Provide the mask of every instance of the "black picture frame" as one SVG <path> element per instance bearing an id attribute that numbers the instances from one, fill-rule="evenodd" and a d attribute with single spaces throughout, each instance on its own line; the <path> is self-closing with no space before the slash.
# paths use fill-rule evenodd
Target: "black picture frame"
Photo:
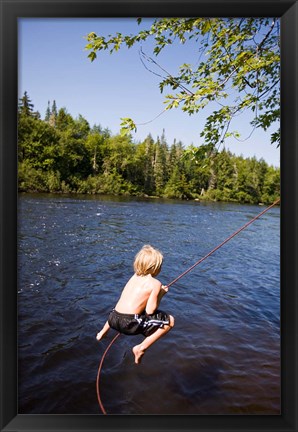
<path id="1" fill-rule="evenodd" d="M 1 0 L 1 142 L 0 169 L 1 247 L 0 258 L 1 294 L 1 400 L 0 425 L 1 431 L 135 431 L 226 431 L 298 431 L 297 412 L 297 368 L 298 360 L 297 305 L 297 178 L 298 90 L 297 86 L 298 66 L 298 5 L 296 1 L 274 0 L 205 0 L 169 1 L 85 0 L 37 0 Z M 281 355 L 282 362 L 281 373 L 281 414 L 272 416 L 262 415 L 195 416 L 169 415 L 142 416 L 124 415 L 105 416 L 97 415 L 18 415 L 17 398 L 17 370 L 17 164 L 17 85 L 18 69 L 17 20 L 23 17 L 140 17 L 187 16 L 277 16 L 281 18 L 281 128 L 282 134 L 281 157 Z"/>

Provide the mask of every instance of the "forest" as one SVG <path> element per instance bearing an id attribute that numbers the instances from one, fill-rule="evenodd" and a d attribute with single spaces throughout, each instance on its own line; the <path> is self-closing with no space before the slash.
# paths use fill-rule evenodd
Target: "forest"
<path id="1" fill-rule="evenodd" d="M 98 124 L 91 127 L 87 120 L 81 115 L 73 119 L 65 107 L 58 109 L 55 101 L 49 102 L 43 120 L 39 112 L 34 111 L 34 106 L 26 91 L 18 104 L 18 187 L 20 192 L 67 193 L 128 195 L 134 196 L 223 201 L 255 204 L 260 203 L 268 204 L 280 197 L 280 169 L 268 165 L 263 159 L 249 158 L 234 155 L 226 149 L 216 150 L 208 144 L 197 147 L 192 146 L 184 147 L 183 143 L 175 140 L 169 146 L 164 131 L 155 141 L 150 134 L 141 142 L 134 142 L 131 135 L 112 134 L 109 129 Z"/>

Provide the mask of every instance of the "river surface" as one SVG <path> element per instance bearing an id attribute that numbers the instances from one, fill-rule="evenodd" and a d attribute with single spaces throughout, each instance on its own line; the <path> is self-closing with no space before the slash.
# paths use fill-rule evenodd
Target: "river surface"
<path id="1" fill-rule="evenodd" d="M 96 393 L 96 377 L 101 356 L 117 332 L 111 330 L 106 339 L 98 343 L 94 338 L 105 322 L 123 287 L 131 275 L 134 256 L 144 244 L 150 244 L 164 252 L 164 264 L 158 279 L 166 285 L 261 211 L 259 206 L 188 201 L 120 198 L 103 196 L 89 197 L 75 196 L 25 195 L 19 197 L 18 258 L 18 279 L 19 414 L 101 414 Z M 142 340 L 141 336 L 120 336 L 108 351 L 100 377 L 100 391 L 102 402 L 108 414 L 280 414 L 280 208 L 274 207 L 171 287 L 160 307 L 175 316 L 175 328 L 147 351 L 140 365 L 135 365 L 131 348 Z"/>

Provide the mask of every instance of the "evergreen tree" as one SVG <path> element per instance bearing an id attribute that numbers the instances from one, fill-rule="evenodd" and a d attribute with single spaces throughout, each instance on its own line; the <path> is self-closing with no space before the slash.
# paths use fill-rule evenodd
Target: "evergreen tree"
<path id="1" fill-rule="evenodd" d="M 159 137 L 155 146 L 155 151 L 154 170 L 155 186 L 156 194 L 160 196 L 163 194 L 164 189 L 166 182 L 167 177 L 166 166 L 166 149 L 164 145 L 160 142 Z"/>
<path id="2" fill-rule="evenodd" d="M 49 122 L 51 114 L 50 105 L 50 101 L 48 101 L 48 104 L 45 115 L 45 121 L 48 122 Z"/>
<path id="3" fill-rule="evenodd" d="M 232 199 L 233 197 L 233 191 L 235 187 L 235 174 L 233 162 L 231 153 L 224 150 L 216 155 L 215 161 L 216 179 L 217 179 L 216 184 L 216 189 L 221 192 L 222 197 L 227 200 Z"/>
<path id="4" fill-rule="evenodd" d="M 34 106 L 27 93 L 27 91 L 25 91 L 23 97 L 19 99 L 19 103 L 18 108 L 19 114 L 27 116 L 34 116 L 34 114 L 33 110 Z"/>
<path id="5" fill-rule="evenodd" d="M 173 171 L 171 177 L 168 182 L 165 188 L 165 196 L 169 198 L 183 199 L 192 198 L 192 194 L 188 183 L 186 177 L 184 173 L 181 174 L 179 170 L 178 166 L 176 166 Z"/>
<path id="6" fill-rule="evenodd" d="M 54 99 L 52 106 L 51 112 L 55 117 L 56 118 L 58 113 L 57 108 L 56 102 Z"/>
<path id="7" fill-rule="evenodd" d="M 145 193 L 151 195 L 153 194 L 155 190 L 154 171 L 154 152 L 155 154 L 154 145 L 154 141 L 151 135 L 149 134 L 145 140 L 145 157 L 144 178 L 144 187 Z"/>

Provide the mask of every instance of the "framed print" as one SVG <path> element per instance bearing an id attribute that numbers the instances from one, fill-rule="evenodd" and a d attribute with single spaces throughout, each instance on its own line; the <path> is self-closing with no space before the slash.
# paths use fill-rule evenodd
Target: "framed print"
<path id="1" fill-rule="evenodd" d="M 124 0 L 94 1 L 71 0 L 53 1 L 1 0 L 1 261 L 1 431 L 175 431 L 297 431 L 297 210 L 297 85 L 298 1 L 252 0 L 128 1 Z M 264 19 L 263 41 L 258 44 L 260 54 L 273 31 L 280 35 L 280 114 L 275 105 L 279 92 L 273 94 L 266 116 L 255 117 L 255 128 L 267 129 L 273 118 L 280 120 L 281 206 L 258 210 L 257 205 L 280 204 L 275 194 L 280 184 L 277 169 L 253 158 L 236 157 L 224 148 L 215 150 L 223 155 L 220 164 L 234 177 L 248 178 L 246 188 L 240 191 L 229 187 L 210 187 L 210 206 L 204 197 L 212 179 L 205 180 L 205 164 L 197 170 L 195 158 L 206 156 L 214 139 L 224 144 L 224 138 L 202 131 L 205 156 L 192 145 L 186 150 L 183 171 L 177 161 L 182 145 L 171 135 L 172 146 L 167 145 L 167 131 L 181 122 L 174 117 L 165 132 L 163 113 L 195 95 L 189 90 L 191 54 L 181 67 L 179 79 L 170 74 L 158 56 L 151 58 L 146 49 L 147 29 L 157 18 L 179 18 Z M 213 256 L 200 275 L 192 273 L 192 282 L 177 285 L 175 295 L 164 298 L 169 312 L 147 313 L 134 310 L 111 317 L 111 309 L 118 298 L 115 285 L 121 285 L 134 261 L 135 276 L 155 277 L 161 271 L 162 257 L 159 251 L 145 246 L 160 264 L 146 268 L 138 253 L 141 244 L 159 243 L 166 252 L 162 277 L 173 281 L 159 287 L 158 300 L 202 260 L 196 260 L 210 250 L 205 259 L 266 212 L 265 220 L 237 248 L 230 242 L 226 251 Z M 158 90 L 171 86 L 181 92 L 167 96 L 168 107 L 146 119 L 122 118 L 121 134 L 110 130 L 109 119 L 126 115 L 126 107 L 132 99 L 136 107 L 135 114 L 153 112 L 148 91 L 147 77 L 162 80 Z M 158 342 L 158 350 L 147 350 L 140 338 L 132 350 L 132 338 L 113 333 L 128 318 L 138 322 L 137 337 L 170 334 Z M 184 44 L 184 33 L 164 33 L 164 28 L 156 26 L 158 54 L 167 45 Z M 133 32 L 139 32 L 138 69 L 128 50 L 122 50 L 121 42 L 134 47 Z M 261 194 L 250 171 L 254 165 L 259 176 L 268 174 L 266 190 Z M 148 136 L 133 142 L 127 137 L 141 125 L 148 127 Z M 218 90 L 204 76 L 206 88 L 201 100 L 211 100 Z M 112 61 L 105 73 L 100 51 L 110 59 L 119 55 L 123 58 L 122 66 Z M 272 57 L 275 53 L 268 50 L 262 71 L 273 74 Z M 159 136 L 152 138 L 150 131 L 154 119 L 161 122 Z M 258 67 L 243 53 L 242 69 Z M 209 123 L 219 124 L 225 113 L 219 110 L 219 114 L 209 116 Z M 222 126 L 223 137 L 238 137 L 238 133 Z M 188 137 L 189 122 L 178 125 L 182 136 Z M 216 75 L 227 73 L 224 83 L 239 69 L 239 64 L 228 74 L 223 67 Z M 269 285 L 280 281 L 280 296 L 272 293 Z M 183 106 L 186 113 L 193 114 L 196 109 L 193 101 Z M 264 94 L 276 87 L 262 87 L 263 76 L 256 76 Z M 85 63 L 82 73 L 74 59 L 78 54 Z M 75 47 L 73 32 L 77 32 L 84 43 Z M 200 28 L 204 36 L 209 32 L 208 23 Z M 143 73 L 144 77 L 140 86 L 134 76 Z M 272 133 L 272 146 L 279 142 L 276 134 Z M 200 220 L 195 210 L 200 206 L 203 215 Z M 229 206 L 222 207 L 223 198 L 228 198 Z M 64 59 L 62 74 L 58 56 Z M 162 214 L 159 197 L 165 200 Z M 68 112 L 69 103 L 76 114 Z M 252 90 L 254 83 L 245 81 Z M 97 22 L 102 24 L 97 35 Z M 31 100 L 30 87 L 35 89 Z"/>

